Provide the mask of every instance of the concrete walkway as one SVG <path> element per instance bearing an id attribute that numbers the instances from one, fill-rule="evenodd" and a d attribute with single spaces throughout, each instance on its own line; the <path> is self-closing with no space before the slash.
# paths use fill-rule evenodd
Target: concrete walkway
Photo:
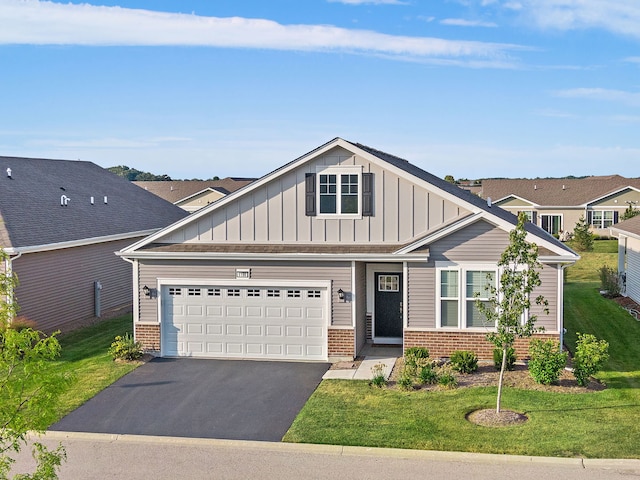
<path id="1" fill-rule="evenodd" d="M 402 356 L 402 347 L 378 347 L 367 344 L 360 353 L 365 356 L 363 361 L 357 367 L 351 368 L 341 368 L 329 370 L 323 375 L 322 379 L 371 380 L 373 377 L 373 368 L 377 365 L 381 365 L 386 380 L 390 377 L 393 368 L 397 359 Z"/>

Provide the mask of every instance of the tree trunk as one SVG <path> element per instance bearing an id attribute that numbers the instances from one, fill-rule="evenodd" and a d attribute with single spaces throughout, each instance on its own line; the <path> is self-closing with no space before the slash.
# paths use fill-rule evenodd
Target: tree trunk
<path id="1" fill-rule="evenodd" d="M 496 412 L 499 414 L 501 410 L 501 399 L 503 380 L 504 373 L 506 365 L 507 346 L 503 346 L 501 368 L 499 377 L 498 390 L 496 408 Z"/>

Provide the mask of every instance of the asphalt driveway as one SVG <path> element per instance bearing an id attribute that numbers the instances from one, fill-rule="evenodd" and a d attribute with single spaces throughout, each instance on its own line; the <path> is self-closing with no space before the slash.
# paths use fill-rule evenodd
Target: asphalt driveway
<path id="1" fill-rule="evenodd" d="M 174 359 L 156 358 L 123 377 L 52 426 L 49 430 L 103 433 L 271 441 L 280 441 L 304 404 L 320 382 L 329 365 L 325 363 L 279 362 L 235 360 Z"/>

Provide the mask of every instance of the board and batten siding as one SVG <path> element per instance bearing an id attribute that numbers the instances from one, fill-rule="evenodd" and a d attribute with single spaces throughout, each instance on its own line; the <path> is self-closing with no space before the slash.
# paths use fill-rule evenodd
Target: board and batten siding
<path id="1" fill-rule="evenodd" d="M 192 279 L 208 279 L 212 281 L 228 281 L 228 285 L 233 286 L 236 269 L 251 269 L 251 281 L 265 280 L 265 286 L 269 286 L 268 280 L 281 280 L 294 282 L 299 280 L 312 281 L 332 281 L 330 326 L 352 326 L 352 318 L 351 303 L 338 300 L 337 290 L 341 289 L 346 292 L 352 292 L 351 280 L 351 262 L 289 262 L 285 263 L 273 262 L 237 262 L 185 260 L 180 261 L 162 260 L 140 260 L 139 265 L 139 288 L 139 322 L 158 322 L 157 298 L 148 298 L 141 294 L 140 289 L 145 285 L 156 288 L 158 278 L 185 279 L 185 286 Z"/>
<path id="2" fill-rule="evenodd" d="M 98 280 L 102 284 L 101 297 L 101 312 L 132 304 L 132 268 L 131 264 L 116 256 L 115 252 L 138 240 L 136 238 L 44 252 L 24 254 L 13 262 L 13 268 L 18 277 L 20 283 L 16 290 L 16 299 L 20 309 L 19 314 L 36 322 L 39 329 L 48 332 L 58 329 L 64 330 L 64 324 L 93 317 L 95 312 L 94 293 L 94 282 Z"/>
<path id="3" fill-rule="evenodd" d="M 407 243 L 445 224 L 469 215 L 469 211 L 429 190 L 418 185 L 340 147 L 336 148 L 290 172 L 276 177 L 268 183 L 245 193 L 234 201 L 219 208 L 157 241 L 167 243 L 209 243 L 213 242 L 252 243 L 278 242 L 283 243 Z M 355 219 L 337 219 L 305 215 L 305 174 L 317 172 L 320 167 L 339 166 L 361 166 L 363 172 L 373 173 L 374 183 L 374 215 Z"/>

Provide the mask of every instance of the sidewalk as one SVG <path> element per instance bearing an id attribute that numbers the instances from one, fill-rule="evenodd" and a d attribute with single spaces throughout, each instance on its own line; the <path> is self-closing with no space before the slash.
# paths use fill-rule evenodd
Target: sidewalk
<path id="1" fill-rule="evenodd" d="M 373 376 L 372 370 L 375 365 L 383 365 L 383 371 L 386 380 L 390 376 L 397 359 L 402 356 L 402 349 L 400 346 L 396 347 L 366 345 L 360 353 L 365 357 L 357 368 L 342 368 L 329 370 L 323 375 L 322 379 L 339 379 L 362 380 L 371 380 Z"/>

